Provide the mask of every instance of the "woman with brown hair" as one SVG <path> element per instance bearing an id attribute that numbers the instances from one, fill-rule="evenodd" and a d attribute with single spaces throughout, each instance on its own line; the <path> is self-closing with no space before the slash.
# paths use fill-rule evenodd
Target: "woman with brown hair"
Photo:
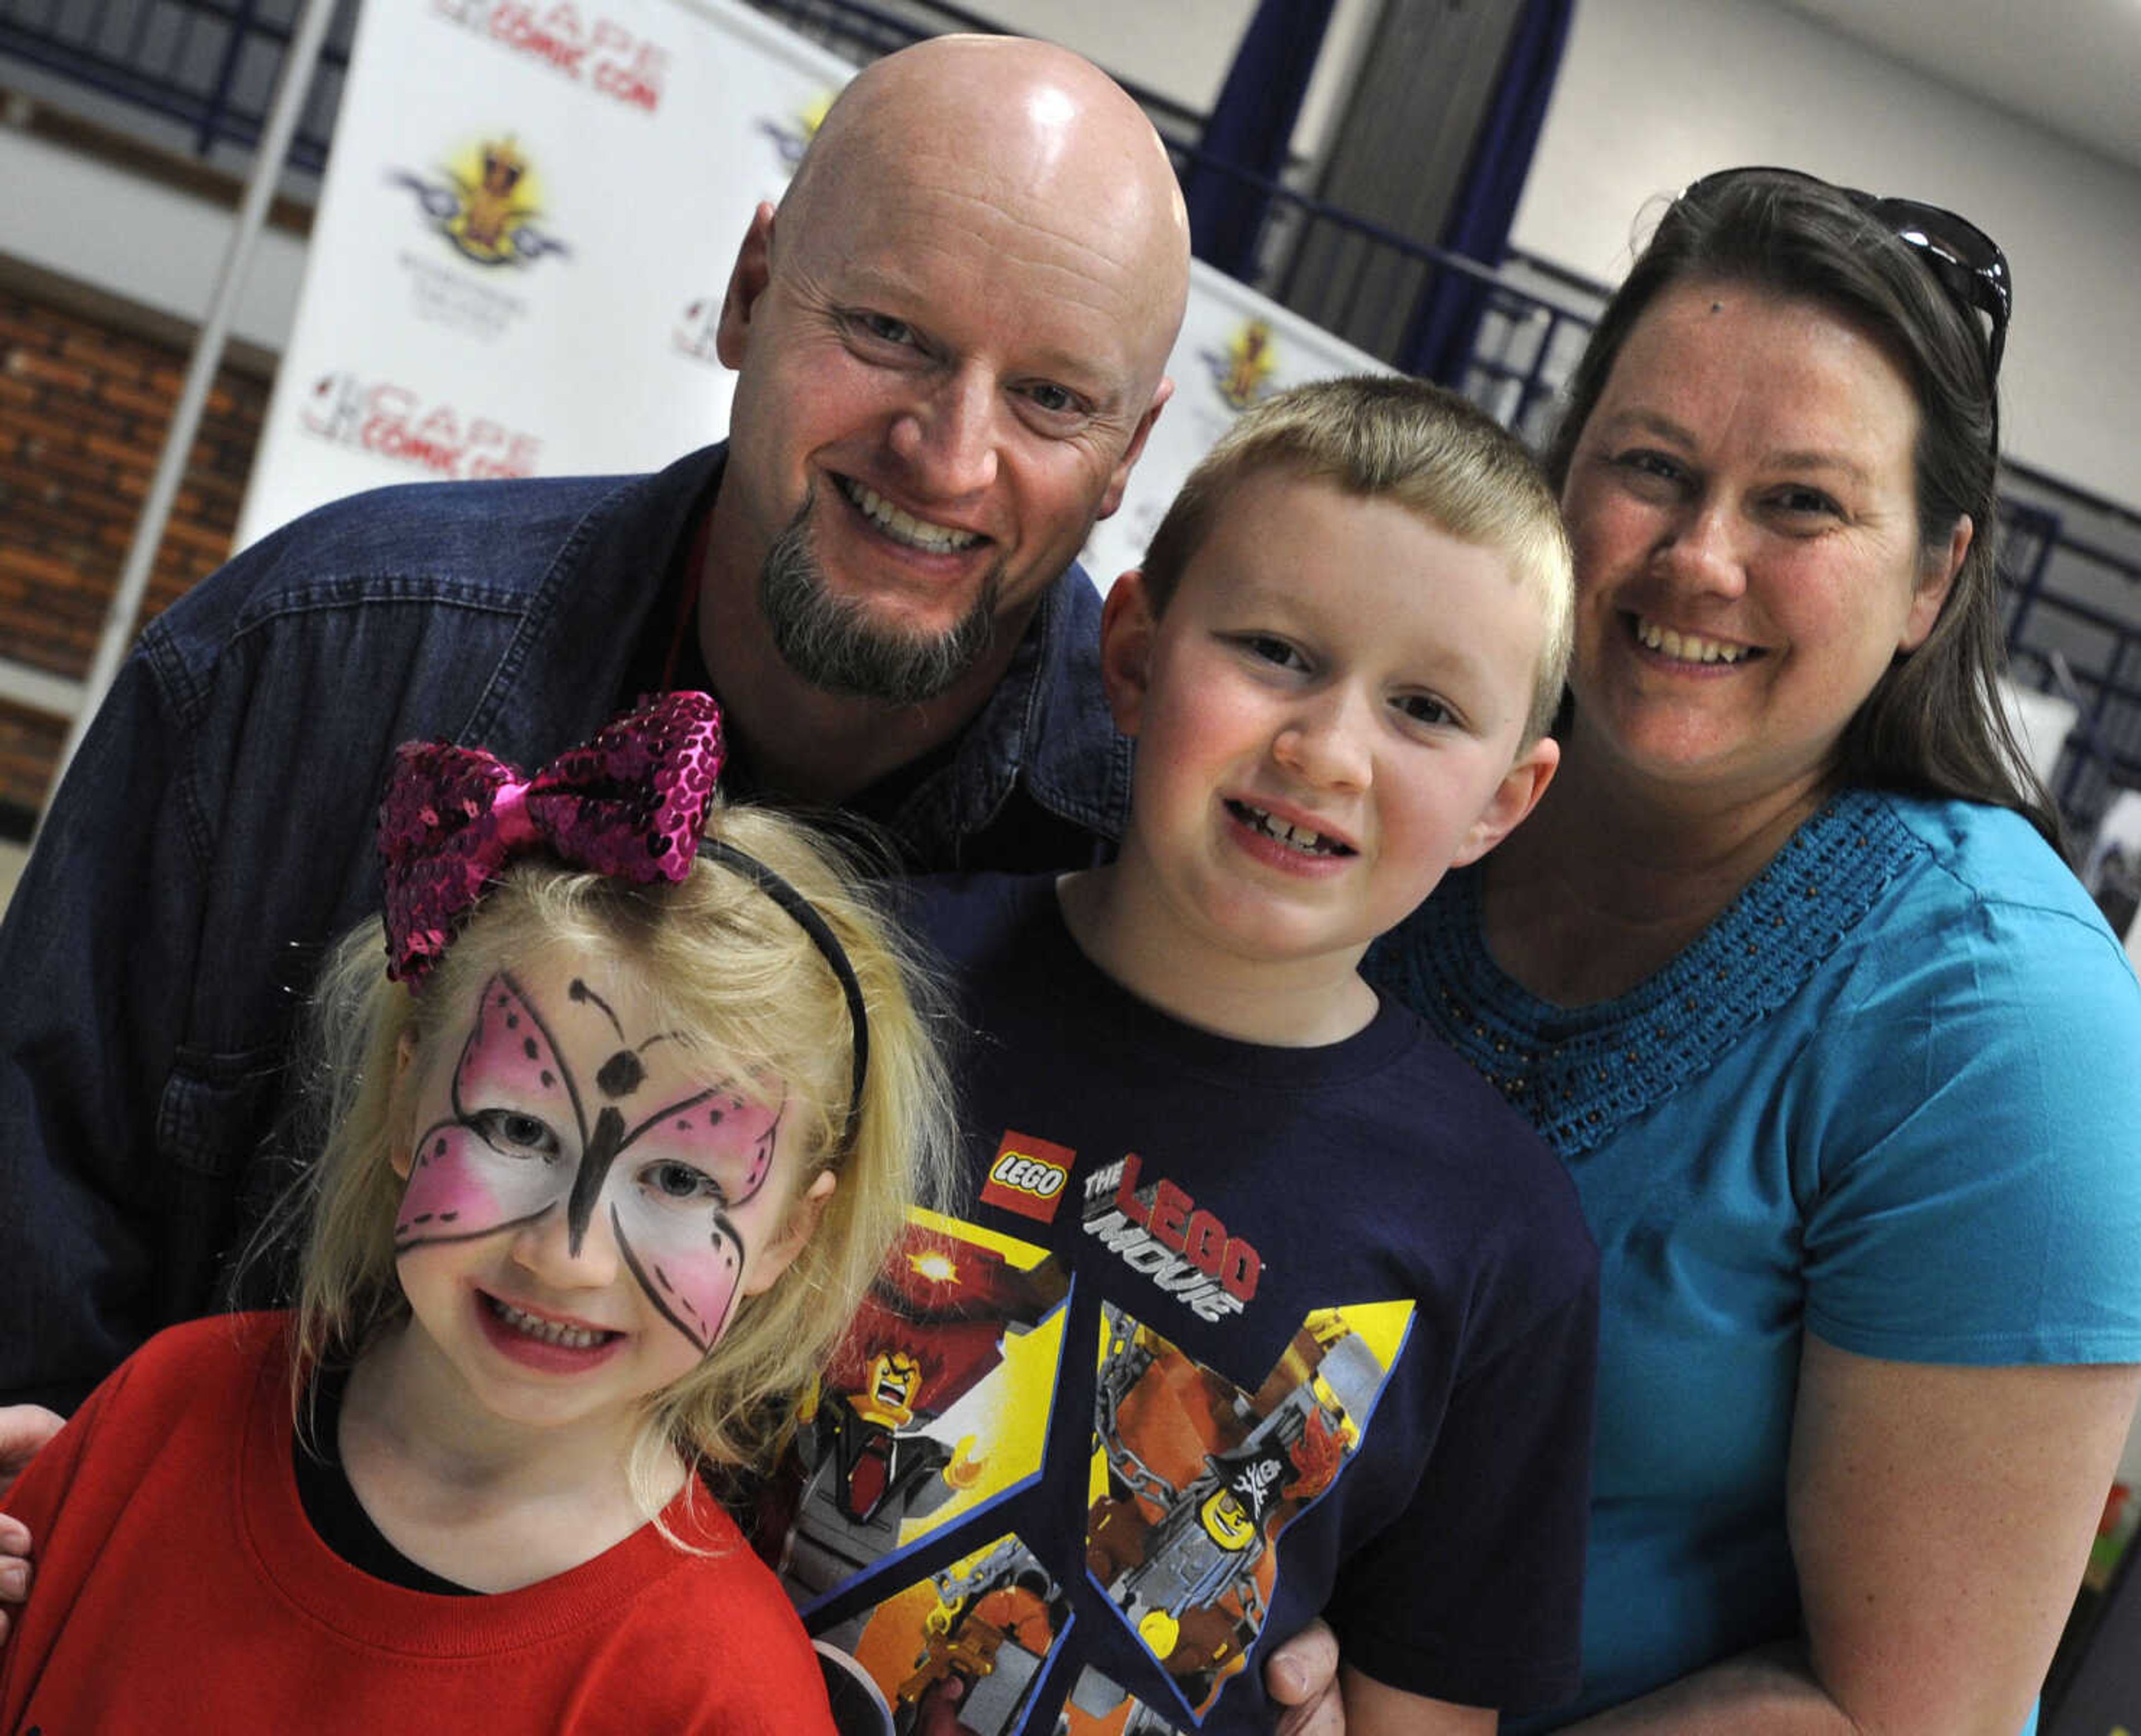
<path id="1" fill-rule="evenodd" d="M 2014 1732 L 2029 1727 L 2141 1380 L 2141 985 L 2056 849 L 2057 816 L 2017 754 L 1996 698 L 1996 383 L 2010 306 L 2007 262 L 1989 237 L 1951 212 L 1852 192 L 1787 170 L 1712 175 L 1675 200 L 1594 333 L 1549 456 L 1577 553 L 1577 630 L 1560 773 L 1529 822 L 1385 942 L 1375 968 L 1528 1114 L 1568 1161 L 1603 1256 L 1603 1318 L 1582 1703 L 1602 1729 Z"/>

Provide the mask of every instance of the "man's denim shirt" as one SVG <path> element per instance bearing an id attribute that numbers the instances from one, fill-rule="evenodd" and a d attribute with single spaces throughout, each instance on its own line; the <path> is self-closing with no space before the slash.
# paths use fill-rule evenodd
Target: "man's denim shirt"
<path id="1" fill-rule="evenodd" d="M 283 1178 L 260 1153 L 285 1100 L 291 1038 L 328 943 L 377 908 L 375 814 L 392 748 L 407 739 L 453 738 L 531 768 L 592 732 L 624 701 L 632 657 L 696 509 L 713 498 L 726 449 L 711 447 L 651 476 L 423 485 L 369 493 L 319 510 L 247 550 L 147 627 L 60 790 L 0 936 L 0 1400 L 71 1405 L 150 1330 L 212 1306 L 232 1241 Z M 1075 565 L 1046 596 L 1004 682 L 946 760 L 901 797 L 888 821 L 915 868 L 1077 866 L 1119 838 L 1129 795 L 1130 750 L 1110 726 L 1098 670 L 1098 595 Z"/>

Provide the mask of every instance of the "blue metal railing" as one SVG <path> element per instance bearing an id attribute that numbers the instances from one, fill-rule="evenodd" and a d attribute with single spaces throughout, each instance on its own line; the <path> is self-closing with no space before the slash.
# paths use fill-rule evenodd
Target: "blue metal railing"
<path id="1" fill-rule="evenodd" d="M 2005 627 L 2015 678 L 2066 699 L 2076 707 L 2079 720 L 2053 779 L 2054 792 L 2079 837 L 2086 837 L 2117 788 L 2141 788 L 2141 516 L 2021 465 L 2008 465 L 2004 501 L 2002 569 L 2007 588 Z"/>
<path id="2" fill-rule="evenodd" d="M 1470 352 L 1451 383 L 1537 445 L 1548 431 L 1556 394 L 1579 352 L 1607 292 L 1543 263 L 1520 258 L 1502 271 L 1421 243 L 1205 153 L 1198 116 L 1132 86 L 1167 140 L 1179 175 L 1228 176 L 1260 204 L 1250 285 L 1286 302 L 1307 236 L 1336 232 L 1346 245 L 1322 250 L 1318 306 L 1327 320 L 1346 324 L 1376 297 L 1410 296 L 1413 315 L 1453 278 L 1472 287 L 1478 302 Z M 2116 788 L 2141 788 L 2141 516 L 2020 465 L 2010 465 L 2003 506 L 2007 634 L 2017 677 L 2070 699 L 2080 716 L 2052 781 L 2078 837 L 2087 837 Z M 0 78 L 10 59 L 185 128 L 198 157 L 258 139 L 297 0 L 0 0 Z M 941 0 L 755 0 L 759 9 L 858 63 L 943 29 L 994 29 L 987 19 Z M 315 175 L 325 160 L 357 2 L 342 0 L 291 160 Z M 1417 322 L 1410 317 L 1387 322 L 1401 332 Z"/>
<path id="3" fill-rule="evenodd" d="M 182 127 L 194 155 L 206 160 L 224 143 L 249 150 L 256 144 L 273 96 L 275 76 L 293 30 L 297 0 L 0 0 L 0 63 L 11 59 Z M 294 166 L 315 176 L 324 163 L 357 11 L 357 0 L 341 1 L 288 160 Z"/>

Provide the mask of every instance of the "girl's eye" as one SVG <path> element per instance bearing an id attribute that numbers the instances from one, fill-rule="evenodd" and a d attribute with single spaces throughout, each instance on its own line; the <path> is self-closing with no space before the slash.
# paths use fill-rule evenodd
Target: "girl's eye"
<path id="1" fill-rule="evenodd" d="M 715 1179 L 692 1165 L 677 1160 L 663 1160 L 648 1165 L 641 1173 L 642 1184 L 661 1198 L 678 1202 L 707 1200 L 720 1202 L 725 1196 Z"/>
<path id="2" fill-rule="evenodd" d="M 478 1112 L 471 1124 L 480 1137 L 495 1149 L 507 1155 L 536 1158 L 549 1162 L 559 1154 L 562 1146 L 556 1134 L 541 1118 L 509 1109 L 494 1109 Z"/>

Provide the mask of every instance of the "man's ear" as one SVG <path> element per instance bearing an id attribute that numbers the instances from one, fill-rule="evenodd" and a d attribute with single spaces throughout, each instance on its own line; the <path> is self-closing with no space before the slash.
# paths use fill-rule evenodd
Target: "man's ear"
<path id="1" fill-rule="evenodd" d="M 1451 867 L 1463 866 L 1481 858 L 1528 816 L 1550 782 L 1559 763 L 1560 746 L 1552 736 L 1543 736 L 1519 755 L 1467 834 L 1465 841 L 1452 858 Z"/>
<path id="2" fill-rule="evenodd" d="M 1912 652 L 1922 644 L 1933 628 L 1974 539 L 1974 522 L 1968 514 L 1960 515 L 1946 549 L 1922 571 L 1897 647 L 1898 652 Z"/>
<path id="3" fill-rule="evenodd" d="M 776 211 L 771 203 L 760 202 L 740 248 L 725 294 L 716 332 L 716 350 L 721 361 L 731 371 L 741 366 L 750 323 L 756 304 L 770 281 L 770 253 Z"/>
<path id="4" fill-rule="evenodd" d="M 762 1252 L 756 1267 L 742 1287 L 742 1294 L 756 1296 L 765 1291 L 789 1268 L 815 1230 L 837 1184 L 837 1177 L 829 1170 L 819 1174 L 790 1208 L 785 1223 Z"/>
<path id="5" fill-rule="evenodd" d="M 1096 520 L 1109 518 L 1119 509 L 1130 472 L 1143 450 L 1152 428 L 1161 411 L 1174 392 L 1174 383 L 1170 377 L 1163 376 L 1146 411 L 1141 417 L 1123 455 L 1110 475 L 1095 515 Z"/>
<path id="6" fill-rule="evenodd" d="M 1144 696 L 1148 687 L 1157 625 L 1142 570 L 1131 568 L 1119 578 L 1105 598 L 1101 627 L 1102 677 L 1109 706 L 1118 731 L 1133 738 L 1139 733 Z"/>

